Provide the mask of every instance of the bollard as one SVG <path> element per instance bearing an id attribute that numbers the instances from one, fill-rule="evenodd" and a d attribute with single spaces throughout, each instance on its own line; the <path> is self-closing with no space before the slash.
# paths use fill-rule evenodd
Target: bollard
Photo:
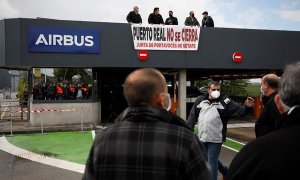
<path id="1" fill-rule="evenodd" d="M 43 124 L 43 118 L 41 118 L 41 134 L 44 135 Z M 42 108 L 41 107 L 41 109 L 42 109 Z"/>

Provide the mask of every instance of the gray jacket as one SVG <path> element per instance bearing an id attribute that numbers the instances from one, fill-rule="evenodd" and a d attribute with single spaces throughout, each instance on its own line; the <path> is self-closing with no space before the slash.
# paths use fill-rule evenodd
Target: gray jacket
<path id="1" fill-rule="evenodd" d="M 239 118 L 247 114 L 252 109 L 242 105 L 240 105 L 232 100 L 226 96 L 222 96 L 215 100 L 211 102 L 208 99 L 208 94 L 198 97 L 195 102 L 190 112 L 187 122 L 188 125 L 192 130 L 197 122 L 198 124 L 198 129 L 199 129 L 198 133 L 199 139 L 203 142 L 210 142 L 221 143 L 226 140 L 227 125 L 229 118 Z"/>

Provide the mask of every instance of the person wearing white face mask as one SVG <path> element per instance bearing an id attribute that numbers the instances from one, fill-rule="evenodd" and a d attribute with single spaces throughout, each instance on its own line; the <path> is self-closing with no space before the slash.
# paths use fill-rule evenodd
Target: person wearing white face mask
<path id="1" fill-rule="evenodd" d="M 258 119 L 255 123 L 255 131 L 256 137 L 259 137 L 275 130 L 279 127 L 280 127 L 281 121 L 281 116 L 277 109 L 274 100 L 275 95 L 276 97 L 279 79 L 278 75 L 272 74 L 268 74 L 264 76 L 263 77 L 261 81 L 261 92 L 263 96 L 262 98 L 264 107 L 262 112 L 259 118 Z"/>
<path id="2" fill-rule="evenodd" d="M 279 80 L 278 89 L 278 93 L 275 97 L 274 100 L 279 113 L 283 115 L 282 124 L 277 130 L 255 139 L 244 146 L 238 154 L 236 155 L 231 163 L 228 173 L 227 180 L 236 180 L 240 179 L 245 180 L 258 180 L 262 179 L 283 180 L 298 179 L 299 174 L 300 150 L 300 146 L 299 142 L 300 136 L 300 90 L 299 86 L 300 82 L 300 62 L 297 63 L 291 64 L 286 67 L 283 74 Z"/>
<path id="3" fill-rule="evenodd" d="M 239 118 L 247 114 L 251 110 L 254 105 L 254 100 L 252 97 L 248 97 L 245 102 L 244 106 L 238 104 L 225 95 L 221 96 L 221 90 L 220 83 L 216 81 L 213 81 L 208 84 L 208 92 L 206 95 L 202 95 L 197 98 L 190 112 L 187 122 L 188 126 L 192 129 L 194 129 L 195 124 L 198 124 L 198 136 L 200 140 L 203 144 L 205 149 L 212 177 L 213 180 L 217 180 L 218 174 L 218 169 L 225 177 L 227 172 L 227 168 L 223 166 L 220 162 L 218 163 L 220 153 L 222 144 L 226 139 L 227 123 L 230 118 Z"/>
<path id="4" fill-rule="evenodd" d="M 97 134 L 87 162 L 83 179 L 114 179 L 118 180 L 147 179 L 180 179 L 184 180 L 189 179 L 209 180 L 210 176 L 202 145 L 197 137 L 182 119 L 168 112 L 171 106 L 170 96 L 167 92 L 167 84 L 165 78 L 158 70 L 150 68 L 145 68 L 136 70 L 128 75 L 124 84 L 124 95 L 129 107 L 118 117 L 120 121 L 112 127 L 105 130 L 101 133 Z"/>

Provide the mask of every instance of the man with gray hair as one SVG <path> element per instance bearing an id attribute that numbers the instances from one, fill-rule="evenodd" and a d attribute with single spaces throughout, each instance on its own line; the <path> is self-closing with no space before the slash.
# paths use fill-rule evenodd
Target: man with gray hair
<path id="1" fill-rule="evenodd" d="M 134 24 L 132 23 L 137 24 L 142 24 L 142 19 L 139 13 L 139 8 L 138 6 L 134 6 L 133 9 L 133 11 L 129 12 L 129 13 L 126 18 L 126 20 L 129 22 L 127 23 Z"/>
<path id="2" fill-rule="evenodd" d="M 121 122 L 117 123 L 112 127 L 105 130 L 96 136 L 87 162 L 85 172 L 83 178 L 88 180 L 95 179 L 137 180 L 140 179 L 154 180 L 163 179 L 171 179 L 186 180 L 191 179 L 206 180 L 210 179 L 210 175 L 201 144 L 196 135 L 190 130 L 182 119 L 168 112 L 171 105 L 170 97 L 167 91 L 167 84 L 165 78 L 158 70 L 150 68 L 136 70 L 128 75 L 124 84 L 124 95 L 129 106 L 121 116 Z"/>
<path id="3" fill-rule="evenodd" d="M 300 136 L 300 62 L 287 66 L 282 76 L 279 81 L 278 93 L 275 97 L 275 103 L 279 112 L 283 115 L 282 122 L 280 129 L 256 139 L 245 146 L 236 156 L 233 160 L 230 166 L 227 177 L 228 180 L 243 179 L 243 180 L 262 179 L 281 179 L 294 179 L 299 176 L 300 148 L 299 140 Z"/>

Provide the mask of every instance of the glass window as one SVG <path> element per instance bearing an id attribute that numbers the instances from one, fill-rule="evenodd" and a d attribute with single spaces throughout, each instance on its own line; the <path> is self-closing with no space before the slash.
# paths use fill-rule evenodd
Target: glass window
<path id="1" fill-rule="evenodd" d="M 33 79 L 33 87 L 32 91 L 33 99 L 36 100 L 87 100 L 93 98 L 93 74 L 92 69 L 76 68 L 34 68 L 33 71 L 34 78 Z"/>

